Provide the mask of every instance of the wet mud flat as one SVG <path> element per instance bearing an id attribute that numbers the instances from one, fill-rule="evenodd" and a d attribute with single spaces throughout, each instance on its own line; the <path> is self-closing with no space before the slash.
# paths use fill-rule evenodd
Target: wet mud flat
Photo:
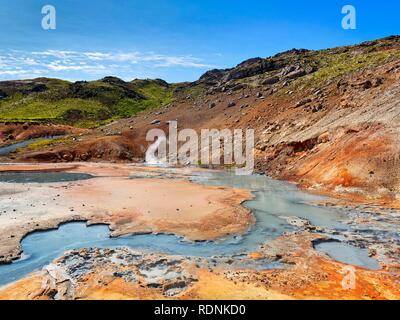
<path id="1" fill-rule="evenodd" d="M 88 228 L 79 224 L 63 225 L 60 229 L 43 233 L 34 233 L 25 238 L 22 244 L 25 256 L 8 267 L 9 278 L 6 283 L 19 279 L 30 272 L 44 267 L 40 279 L 48 264 L 67 250 L 87 251 L 91 257 L 96 255 L 93 250 L 134 250 L 143 254 L 158 254 L 166 258 L 170 256 L 179 257 L 190 264 L 202 277 L 188 281 L 177 277 L 176 281 L 182 281 L 182 290 L 177 289 L 162 291 L 165 283 L 152 286 L 140 281 L 139 287 L 150 290 L 149 295 L 156 294 L 181 298 L 193 291 L 201 291 L 201 297 L 207 296 L 204 288 L 199 289 L 199 282 L 203 286 L 212 278 L 217 282 L 209 284 L 210 288 L 226 281 L 240 283 L 246 282 L 248 298 L 257 290 L 252 287 L 255 283 L 257 288 L 264 282 L 263 298 L 279 293 L 282 289 L 281 285 L 274 292 L 276 283 L 270 279 L 274 273 L 278 277 L 286 277 L 291 284 L 302 279 L 310 285 L 305 279 L 316 277 L 316 282 L 330 281 L 331 269 L 335 269 L 335 275 L 346 265 L 351 265 L 373 277 L 377 281 L 387 281 L 392 285 L 396 282 L 391 278 L 391 274 L 398 264 L 398 234 L 393 234 L 398 226 L 398 214 L 394 211 L 378 213 L 341 207 L 324 206 L 319 204 L 324 198 L 302 192 L 292 185 L 276 181 L 263 176 L 252 176 L 246 179 L 239 179 L 229 172 L 197 171 L 190 172 L 177 169 L 163 169 L 168 177 L 176 175 L 177 180 L 190 180 L 197 185 L 204 185 L 225 188 L 245 189 L 253 191 L 253 199 L 247 201 L 242 204 L 254 214 L 255 222 L 249 225 L 247 230 L 237 233 L 203 241 L 189 241 L 170 232 L 146 232 L 146 234 L 109 238 L 108 226 L 93 226 Z M 147 168 L 130 167 L 117 170 L 126 170 L 128 180 L 149 182 L 150 181 L 166 180 L 159 168 L 156 173 Z M 79 284 L 74 290 L 78 290 L 91 287 L 91 283 L 84 276 L 78 279 Z M 118 277 L 120 270 L 110 277 L 134 286 L 139 283 L 128 281 L 126 277 Z M 299 266 L 305 263 L 316 272 L 305 275 Z M 97 263 L 82 267 L 92 274 L 97 267 Z M 310 266 L 311 261 L 303 261 L 311 255 L 318 262 L 318 266 Z M 39 243 L 45 239 L 54 244 L 54 248 L 49 248 Z M 58 236 L 64 245 L 56 246 Z M 162 279 L 167 280 L 170 275 L 165 276 L 160 270 Z M 317 271 L 317 269 L 327 267 L 330 271 Z M 69 297 L 73 296 L 55 295 L 51 298 Z M 290 254 L 301 255 L 296 261 Z M 114 260 L 111 265 L 124 266 Z M 42 255 L 44 251 L 52 253 L 46 257 Z M 30 252 L 30 248 L 38 248 L 36 252 Z M 149 274 L 157 274 L 157 270 L 151 270 Z M 18 264 L 22 273 L 18 276 Z M 4 280 L 7 272 L 3 269 Z M 298 291 L 294 296 L 302 296 Z M 136 180 L 134 176 L 143 176 Z M 67 267 L 61 263 L 59 267 Z"/>

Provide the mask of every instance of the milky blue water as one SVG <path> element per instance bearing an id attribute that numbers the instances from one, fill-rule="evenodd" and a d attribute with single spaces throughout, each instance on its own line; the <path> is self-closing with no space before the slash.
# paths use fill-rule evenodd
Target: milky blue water
<path id="1" fill-rule="evenodd" d="M 0 148 L 0 156 L 6 156 L 20 148 L 22 148 L 28 146 L 33 143 L 45 140 L 56 139 L 61 137 L 63 136 L 55 136 L 53 137 L 39 138 L 35 139 L 31 139 L 15 143 L 12 144 L 7 146 L 1 147 Z"/>
<path id="2" fill-rule="evenodd" d="M 33 140 L 27 140 L 9 145 L 8 146 L 0 147 L 0 156 L 5 156 L 15 151 L 19 148 L 25 147 L 37 141 L 39 141 L 35 139 L 31 139 Z"/>
<path id="3" fill-rule="evenodd" d="M 352 246 L 348 244 L 340 242 L 323 242 L 314 246 L 318 250 L 324 252 L 333 258 L 339 261 L 344 261 L 348 264 L 356 266 L 363 266 L 375 270 L 379 269 L 379 265 L 376 260 L 370 258 L 367 250 L 363 250 L 359 249 L 357 250 Z"/>
<path id="4" fill-rule="evenodd" d="M 346 214 L 341 210 L 314 205 L 313 202 L 324 198 L 302 192 L 293 185 L 283 182 L 273 180 L 261 175 L 243 176 L 237 176 L 232 172 L 212 172 L 193 173 L 190 179 L 195 182 L 218 186 L 225 186 L 249 189 L 254 192 L 255 198 L 243 204 L 252 211 L 256 218 L 256 223 L 246 234 L 239 236 L 233 236 L 213 242 L 190 242 L 174 235 L 156 235 L 152 234 L 128 236 L 110 239 L 108 226 L 101 225 L 88 227 L 83 223 L 70 223 L 63 225 L 57 230 L 33 233 L 23 239 L 22 244 L 24 255 L 21 259 L 9 265 L 0 265 L 0 286 L 21 278 L 31 272 L 44 266 L 62 254 L 67 250 L 88 247 L 118 247 L 125 246 L 140 250 L 170 254 L 207 257 L 218 256 L 229 256 L 256 251 L 260 245 L 285 233 L 296 230 L 293 226 L 289 225 L 283 217 L 296 216 L 309 220 L 313 225 L 331 228 L 339 231 L 349 229 L 348 225 L 341 222 L 346 219 Z M 376 261 L 368 257 L 366 250 L 346 245 L 341 252 L 340 246 L 326 251 L 322 245 L 322 250 L 340 261 L 375 270 L 378 266 Z M 174 174 L 174 170 L 170 170 L 168 174 Z"/>

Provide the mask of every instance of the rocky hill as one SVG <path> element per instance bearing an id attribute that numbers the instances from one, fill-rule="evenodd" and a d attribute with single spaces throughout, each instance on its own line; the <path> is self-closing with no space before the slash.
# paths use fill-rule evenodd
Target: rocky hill
<path id="1" fill-rule="evenodd" d="M 317 51 L 294 49 L 271 57 L 250 59 L 231 69 L 207 71 L 197 82 L 175 85 L 168 85 L 160 81 L 150 82 L 157 93 L 163 87 L 163 94 L 155 110 L 155 104 L 146 105 L 146 91 L 139 90 L 142 85 L 147 89 L 148 84 L 136 81 L 126 83 L 114 78 L 106 78 L 96 82 L 71 84 L 57 80 L 49 80 L 57 89 L 44 89 L 50 85 L 45 81 L 39 79 L 28 85 L 13 85 L 11 90 L 5 82 L 0 85 L 3 96 L 0 109 L 3 118 L 6 110 L 16 112 L 19 107 L 6 107 L 12 103 L 23 104 L 32 97 L 37 101 L 63 101 L 58 116 L 71 122 L 80 121 L 80 112 L 65 109 L 71 99 L 84 103 L 98 103 L 93 109 L 99 119 L 134 115 L 100 127 L 76 138 L 63 140 L 56 144 L 35 149 L 22 150 L 13 157 L 20 161 L 88 161 L 103 160 L 130 161 L 143 159 L 147 144 L 144 138 L 148 129 L 156 127 L 166 128 L 169 120 L 178 120 L 179 128 L 254 128 L 256 132 L 256 152 L 257 170 L 277 178 L 295 181 L 306 187 L 331 194 L 339 194 L 343 197 L 395 204 L 400 201 L 400 36 L 394 36 L 357 45 Z M 121 107 L 122 101 L 127 101 L 126 107 Z"/>

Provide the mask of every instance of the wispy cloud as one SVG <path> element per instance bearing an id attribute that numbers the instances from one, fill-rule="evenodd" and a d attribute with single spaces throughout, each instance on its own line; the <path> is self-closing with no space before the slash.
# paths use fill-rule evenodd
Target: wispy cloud
<path id="1" fill-rule="evenodd" d="M 146 53 L 144 54 L 139 52 L 117 53 L 89 52 L 86 52 L 82 54 L 84 54 L 88 59 L 96 61 L 105 61 L 128 62 L 134 64 L 145 62 L 153 62 L 155 67 L 170 67 L 177 66 L 181 67 L 198 68 L 208 68 L 213 66 L 205 63 L 201 59 L 190 56 L 172 56 L 157 54 L 153 52 Z"/>
<path id="2" fill-rule="evenodd" d="M 138 70 L 148 70 L 150 74 L 154 74 L 158 68 L 189 68 L 208 69 L 216 66 L 205 63 L 202 59 L 194 57 L 190 55 L 182 56 L 167 55 L 150 52 L 143 53 L 138 51 L 126 52 L 79 51 L 53 50 L 35 51 L 31 52 L 14 50 L 2 50 L 0 53 L 0 78 L 10 78 L 10 76 L 17 78 L 25 78 L 30 76 L 46 76 L 61 77 L 66 74 L 71 76 L 84 79 L 86 76 L 103 75 L 117 75 L 121 73 L 135 77 Z"/>

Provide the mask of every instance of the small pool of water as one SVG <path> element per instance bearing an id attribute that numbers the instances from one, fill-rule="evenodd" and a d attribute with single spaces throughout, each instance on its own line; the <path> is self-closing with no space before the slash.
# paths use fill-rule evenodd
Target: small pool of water
<path id="1" fill-rule="evenodd" d="M 72 181 L 85 180 L 89 179 L 94 178 L 92 175 L 83 173 L 54 172 L 53 172 L 2 172 L 0 175 L 0 182 L 11 183 L 47 183 L 68 182 Z"/>
<path id="2" fill-rule="evenodd" d="M 377 261 L 368 255 L 368 250 L 364 249 L 356 248 L 352 246 L 345 243 L 337 242 L 323 242 L 315 245 L 315 249 L 325 253 L 335 260 L 340 261 L 344 263 L 356 266 L 362 267 L 373 270 L 379 270 L 380 267 Z"/>

